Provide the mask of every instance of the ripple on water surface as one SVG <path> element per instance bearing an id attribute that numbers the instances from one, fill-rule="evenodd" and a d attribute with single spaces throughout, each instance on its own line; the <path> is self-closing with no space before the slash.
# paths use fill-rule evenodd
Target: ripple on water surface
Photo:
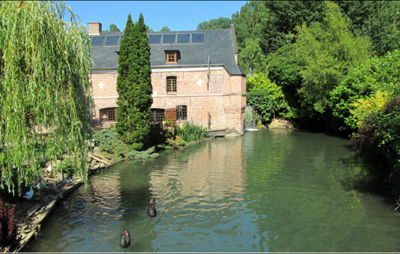
<path id="1" fill-rule="evenodd" d="M 65 201 L 43 227 L 41 240 L 33 243 L 27 251 L 105 251 L 109 252 L 124 251 L 117 241 L 123 228 L 129 229 L 133 240 L 129 251 L 186 251 L 224 251 L 231 252 L 266 251 L 278 252 L 349 251 L 398 251 L 400 244 L 399 219 L 397 213 L 380 198 L 371 194 L 361 193 L 344 185 L 356 174 L 351 164 L 346 164 L 344 159 L 351 153 L 345 140 L 321 134 L 286 130 L 268 130 L 253 132 L 246 132 L 244 136 L 232 139 L 216 139 L 198 143 L 183 151 L 164 151 L 158 158 L 144 162 L 140 161 L 124 161 L 92 177 L 88 188 L 80 188 Z M 151 196 L 155 196 L 158 216 L 151 219 L 145 212 Z"/>

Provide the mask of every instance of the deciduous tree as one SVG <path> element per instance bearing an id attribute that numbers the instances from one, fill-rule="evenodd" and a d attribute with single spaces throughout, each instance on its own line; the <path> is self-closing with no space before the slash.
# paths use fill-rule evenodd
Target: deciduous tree
<path id="1" fill-rule="evenodd" d="M 226 29 L 231 27 L 231 23 L 232 23 L 231 19 L 227 17 L 220 17 L 217 19 L 211 19 L 208 21 L 204 21 L 198 24 L 197 29 L 198 30 L 203 30 L 222 29 Z"/>
<path id="2" fill-rule="evenodd" d="M 301 72 L 303 80 L 301 87 L 299 91 L 302 96 L 303 101 L 311 104 L 316 112 L 322 113 L 332 108 L 333 104 L 330 98 L 330 93 L 335 87 L 339 85 L 349 68 L 356 66 L 364 62 L 372 56 L 372 47 L 371 43 L 368 39 L 361 37 L 354 37 L 349 30 L 350 21 L 342 15 L 339 8 L 335 3 L 327 2 L 327 9 L 325 18 L 321 23 L 315 22 L 308 26 L 305 23 L 297 28 L 298 32 L 298 38 L 296 44 L 296 52 L 304 62 L 305 67 Z"/>
<path id="3" fill-rule="evenodd" d="M 21 193 L 21 187 L 41 176 L 42 172 L 39 163 L 51 159 L 55 160 L 64 153 L 68 153 L 77 171 L 78 176 L 87 181 L 87 163 L 88 149 L 86 142 L 91 138 L 90 115 L 91 102 L 89 76 L 92 65 L 90 53 L 90 39 L 86 30 L 83 25 L 75 16 L 69 7 L 62 2 L 56 3 L 44 1 L 11 1 L 0 4 L 0 139 L 1 186 L 14 194 Z M 65 10 L 69 15 L 69 22 L 64 21 L 64 14 Z M 49 132 L 45 137 L 44 131 Z"/>

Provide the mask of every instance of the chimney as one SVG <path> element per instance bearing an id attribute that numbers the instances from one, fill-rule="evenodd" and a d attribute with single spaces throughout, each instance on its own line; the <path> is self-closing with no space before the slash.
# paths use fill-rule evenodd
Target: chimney
<path id="1" fill-rule="evenodd" d="M 99 22 L 88 22 L 88 29 L 89 35 L 100 35 L 100 34 L 102 30 L 102 24 Z"/>

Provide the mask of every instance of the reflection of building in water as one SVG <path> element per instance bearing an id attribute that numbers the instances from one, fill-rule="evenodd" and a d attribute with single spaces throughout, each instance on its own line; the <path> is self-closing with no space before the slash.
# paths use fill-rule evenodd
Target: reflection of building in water
<path id="1" fill-rule="evenodd" d="M 246 169 L 243 162 L 243 138 L 235 138 L 233 139 L 212 141 L 208 142 L 206 146 L 189 152 L 187 158 L 171 161 L 165 166 L 163 171 L 152 171 L 151 178 L 152 192 L 165 197 L 166 202 L 178 203 L 183 198 L 186 205 L 191 203 L 202 202 L 208 203 L 222 199 L 229 199 L 226 204 L 242 200 L 242 194 L 244 193 L 246 180 Z"/>

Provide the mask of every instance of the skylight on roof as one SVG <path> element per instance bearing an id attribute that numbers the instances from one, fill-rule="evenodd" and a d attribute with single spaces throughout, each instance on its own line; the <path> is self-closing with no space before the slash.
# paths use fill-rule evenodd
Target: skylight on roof
<path id="1" fill-rule="evenodd" d="M 175 40 L 176 34 L 164 34 L 163 37 L 163 41 L 164 45 L 166 43 L 175 43 Z"/>
<path id="2" fill-rule="evenodd" d="M 117 44 L 119 37 L 120 36 L 107 36 L 107 38 L 105 44 L 106 45 L 117 45 Z"/>
<path id="3" fill-rule="evenodd" d="M 105 38 L 105 36 L 101 36 L 99 37 L 93 37 L 92 44 L 92 46 L 102 46 Z"/>
<path id="4" fill-rule="evenodd" d="M 178 43 L 190 43 L 190 34 L 178 34 L 177 44 Z"/>
<path id="5" fill-rule="evenodd" d="M 192 36 L 192 43 L 203 43 L 204 41 L 204 33 L 193 33 Z"/>
<path id="6" fill-rule="evenodd" d="M 157 44 L 161 43 L 161 35 L 149 35 L 149 43 L 152 44 Z"/>

